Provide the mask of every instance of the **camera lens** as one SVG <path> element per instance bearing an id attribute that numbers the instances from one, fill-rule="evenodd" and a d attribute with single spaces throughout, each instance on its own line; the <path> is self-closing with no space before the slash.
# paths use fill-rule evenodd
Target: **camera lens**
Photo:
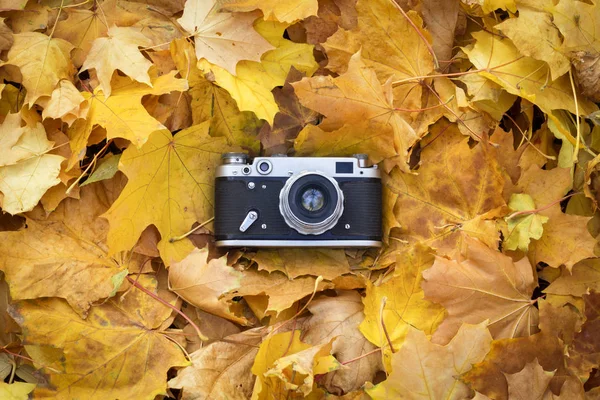
<path id="1" fill-rule="evenodd" d="M 336 180 L 318 171 L 305 171 L 289 178 L 281 190 L 279 210 L 287 225 L 302 234 L 319 235 L 334 227 L 342 215 L 344 197 Z"/>
<path id="2" fill-rule="evenodd" d="M 322 191 L 314 187 L 310 187 L 303 192 L 301 196 L 301 204 L 304 209 L 311 212 L 318 211 L 324 207 L 325 201 L 325 197 Z"/>

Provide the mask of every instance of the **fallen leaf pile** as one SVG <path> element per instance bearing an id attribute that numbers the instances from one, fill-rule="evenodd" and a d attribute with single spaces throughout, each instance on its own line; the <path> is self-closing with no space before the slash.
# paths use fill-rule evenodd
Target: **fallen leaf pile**
<path id="1" fill-rule="evenodd" d="M 486 399 L 501 400 L 600 399 L 600 163 L 600 6 L 590 0 L 0 0 L 0 399 L 347 399 Z M 233 151 L 265 156 L 346 156 L 365 152 L 382 173 L 383 247 L 366 249 L 220 249 L 213 244 L 214 174 L 222 153 Z"/>

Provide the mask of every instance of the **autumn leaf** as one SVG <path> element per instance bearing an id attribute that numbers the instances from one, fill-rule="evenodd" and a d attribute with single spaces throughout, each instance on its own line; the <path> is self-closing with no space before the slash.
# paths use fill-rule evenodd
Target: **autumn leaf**
<path id="1" fill-rule="evenodd" d="M 58 83 L 62 79 L 71 79 L 74 69 L 70 59 L 70 53 L 74 46 L 61 39 L 52 38 L 37 32 L 27 32 L 14 35 L 14 43 L 8 53 L 8 59 L 3 65 L 13 65 L 19 68 L 23 79 L 23 84 L 27 90 L 25 102 L 31 107 L 39 97 L 50 96 Z"/>
<path id="2" fill-rule="evenodd" d="M 233 75 L 236 75 L 236 66 L 239 61 L 244 60 L 260 61 L 261 55 L 274 47 L 253 29 L 253 22 L 259 16 L 255 14 L 221 13 L 214 13 L 217 4 L 216 0 L 207 1 L 201 0 L 191 0 L 186 2 L 183 16 L 177 20 L 184 29 L 193 35 L 195 42 L 196 55 L 198 60 L 203 58 L 210 62 L 223 68 Z"/>
<path id="3" fill-rule="evenodd" d="M 349 149 L 371 154 L 376 162 L 391 155 L 387 149 L 393 148 L 400 159 L 399 166 L 404 171 L 408 171 L 407 162 L 410 149 L 419 138 L 407 122 L 396 110 L 393 104 L 393 98 L 390 81 L 381 87 L 374 71 L 366 66 L 359 51 L 350 58 L 347 72 L 336 78 L 322 77 L 306 78 L 292 85 L 302 105 L 319 112 L 327 117 L 321 126 L 327 126 L 330 130 L 342 128 L 334 133 L 331 138 L 322 133 L 307 133 L 308 138 L 313 135 L 327 138 L 325 143 L 316 143 L 315 148 L 325 147 L 329 153 L 315 151 L 316 155 L 347 155 Z M 374 138 L 366 140 L 355 138 L 365 131 L 372 132 Z M 298 140 L 301 151 L 306 154 L 308 150 L 302 150 L 304 137 L 301 132 Z M 343 137 L 345 148 L 340 149 L 336 143 L 340 143 Z M 343 128 L 344 123 L 354 125 Z M 358 146 L 352 146 L 353 142 L 359 142 Z M 356 123 L 365 123 L 356 127 Z M 345 142 L 346 137 L 350 143 Z"/>
<path id="4" fill-rule="evenodd" d="M 361 334 L 359 327 L 364 317 L 362 299 L 355 291 L 342 291 L 335 297 L 321 297 L 314 300 L 308 305 L 308 309 L 312 315 L 302 324 L 303 330 L 303 340 L 307 343 L 315 345 L 327 342 L 334 339 L 332 351 L 339 363 L 351 363 L 352 367 L 339 369 L 324 376 L 321 381 L 329 392 L 339 394 L 351 392 L 358 389 L 366 381 L 372 381 L 376 373 L 382 369 L 380 354 L 374 352 L 376 347 L 372 344 Z"/>
<path id="5" fill-rule="evenodd" d="M 473 364 L 482 361 L 490 349 L 492 338 L 486 327 L 487 321 L 477 325 L 463 324 L 456 334 L 448 344 L 443 346 L 430 342 L 422 331 L 414 328 L 410 328 L 404 344 L 400 350 L 392 356 L 392 373 L 389 379 L 367 391 L 374 400 L 404 397 L 414 399 L 441 398 L 450 399 L 462 399 L 469 394 L 469 388 L 457 379 L 463 374 L 470 370 Z"/>
<path id="6" fill-rule="evenodd" d="M 527 251 L 531 239 L 540 239 L 543 232 L 543 224 L 548 221 L 548 217 L 531 213 L 530 214 L 524 213 L 521 217 L 517 213 L 535 210 L 535 204 L 529 195 L 525 194 L 513 194 L 508 205 L 511 210 L 516 212 L 504 218 L 507 222 L 508 231 L 504 240 L 504 244 L 508 250 L 512 250 L 519 249 L 523 251 Z"/>
<path id="7" fill-rule="evenodd" d="M 237 0 L 225 4 L 223 8 L 230 11 L 251 11 L 259 8 L 263 13 L 265 20 L 274 20 L 282 22 L 294 22 L 316 14 L 318 9 L 318 2 L 315 0 L 300 0 L 297 5 L 290 2 L 281 2 L 274 0 L 259 1 L 257 0 Z"/>
<path id="8" fill-rule="evenodd" d="M 220 155 L 228 150 L 224 139 L 212 138 L 208 135 L 208 122 L 188 128 L 180 132 L 174 137 L 166 130 L 157 131 L 150 135 L 147 143 L 139 149 L 133 146 L 124 152 L 120 160 L 120 169 L 130 179 L 120 196 L 104 215 L 110 224 L 107 241 L 111 254 L 129 250 L 133 247 L 143 230 L 150 224 L 154 224 L 161 234 L 161 240 L 158 244 L 158 248 L 164 261 L 168 264 L 181 260 L 192 251 L 193 246 L 188 239 L 172 241 L 170 240 L 187 232 L 196 221 L 204 222 L 211 218 L 213 213 L 213 203 L 214 169 L 220 162 Z"/>
<path id="9" fill-rule="evenodd" d="M 98 77 L 103 94 L 107 99 L 111 94 L 111 79 L 114 71 L 118 69 L 136 81 L 152 86 L 151 80 L 148 71 L 152 64 L 149 60 L 145 59 L 138 49 L 138 47 L 145 46 L 149 46 L 153 43 L 143 35 L 130 28 L 122 28 L 114 26 L 107 31 L 108 37 L 97 38 L 93 43 L 88 55 L 81 69 L 83 71 L 94 68 Z"/>
<path id="10" fill-rule="evenodd" d="M 90 103 L 87 118 L 77 120 L 67 132 L 71 140 L 70 146 L 74 155 L 69 162 L 70 167 L 82 158 L 89 138 L 93 128 L 98 125 L 106 129 L 107 139 L 121 137 L 129 140 L 139 147 L 146 143 L 151 133 L 164 128 L 155 118 L 151 117 L 141 104 L 141 98 L 146 95 L 157 95 L 174 91 L 186 90 L 188 86 L 185 80 L 175 78 L 176 70 L 169 74 L 161 76 L 153 80 L 152 86 L 132 82 L 129 78 L 119 77 L 115 79 L 110 97 L 106 96 L 100 89 L 96 89 L 94 93 L 84 92 L 83 96 Z"/>
<path id="11" fill-rule="evenodd" d="M 33 391 L 36 385 L 34 384 L 22 382 L 15 382 L 11 384 L 8 384 L 4 382 L 0 382 L 0 395 L 3 399 L 10 400 L 24 400 L 29 398 L 28 395 L 31 391 Z"/>
<path id="12" fill-rule="evenodd" d="M 63 301 L 57 298 L 24 301 L 15 305 L 12 315 L 27 332 L 24 339 L 36 361 L 48 366 L 44 361 L 53 349 L 61 352 L 64 361 L 51 364 L 55 372 L 50 372 L 48 385 L 36 387 L 36 395 L 62 399 L 85 396 L 90 399 L 104 399 L 106 391 L 110 391 L 111 396 L 146 398 L 166 393 L 166 372 L 172 366 L 187 366 L 187 362 L 178 346 L 156 329 L 171 313 L 171 309 L 157 302 L 145 293 L 136 289 L 120 300 L 112 299 L 101 305 L 92 308 L 84 321 Z M 142 279 L 151 289 L 153 284 L 150 279 Z M 58 330 L 61 335 L 53 335 Z"/>
<path id="13" fill-rule="evenodd" d="M 292 42 L 283 38 L 283 33 L 288 24 L 258 20 L 255 25 L 256 30 L 276 48 L 265 53 L 261 58 L 261 62 L 249 61 L 242 61 L 237 64 L 236 74 L 233 75 L 226 70 L 202 60 L 198 61 L 198 68 L 205 73 L 212 73 L 211 78 L 217 84 L 229 92 L 241 111 L 253 111 L 257 117 L 271 123 L 278 110 L 275 100 L 271 91 L 275 86 L 283 85 L 290 69 L 293 67 L 309 76 L 319 67 L 312 54 L 314 46 Z"/>
<path id="14" fill-rule="evenodd" d="M 479 239 L 491 247 L 497 246 L 499 234 L 494 222 L 490 221 L 496 213 L 495 209 L 505 205 L 502 195 L 504 177 L 493 150 L 483 142 L 470 149 L 468 139 L 459 134 L 455 125 L 440 134 L 421 153 L 422 166 L 418 171 L 418 175 L 404 174 L 394 169 L 386 181 L 387 188 L 398 196 L 393 210 L 397 220 L 401 222 L 402 228 L 400 238 L 411 244 L 420 242 L 438 250 L 442 254 L 446 254 L 453 250 L 458 242 L 462 240 L 461 232 Z M 467 176 L 463 171 L 472 171 Z"/>
<path id="15" fill-rule="evenodd" d="M 13 214 L 31 211 L 40 200 L 47 190 L 60 183 L 59 175 L 64 157 L 53 154 L 47 154 L 52 148 L 54 143 L 48 140 L 44 126 L 36 120 L 32 125 L 20 126 L 22 117 L 18 114 L 9 114 L 0 128 L 0 147 L 3 151 L 3 158 L 0 162 L 0 192 L 4 195 L 0 200 L 0 205 L 4 211 Z"/>
<path id="16" fill-rule="evenodd" d="M 525 365 L 525 366 L 520 372 L 513 374 L 505 374 L 508 384 L 508 392 L 509 398 L 516 399 L 545 398 L 544 396 L 549 390 L 548 386 L 556 371 L 546 371 L 541 367 L 536 359 L 532 362 Z"/>
<path id="17" fill-rule="evenodd" d="M 429 335 L 434 332 L 444 316 L 443 308 L 425 299 L 421 284 L 423 280 L 422 274 L 433 262 L 434 257 L 431 253 L 429 248 L 418 244 L 414 249 L 399 256 L 396 261 L 394 274 L 387 280 L 376 286 L 368 282 L 366 294 L 363 300 L 365 317 L 360 326 L 360 330 L 367 339 L 376 345 L 384 349 L 384 358 L 388 372 L 391 368 L 390 358 L 395 350 L 402 346 L 412 325 Z"/>
<path id="18" fill-rule="evenodd" d="M 127 269 L 127 263 L 108 257 L 105 241 L 109 225 L 99 217 L 107 209 L 110 198 L 102 184 L 95 184 L 81 189 L 81 200 L 65 199 L 48 218 L 27 218 L 27 228 L 13 232 L 0 232 L 0 267 L 5 273 L 10 286 L 12 298 L 16 300 L 55 296 L 65 298 L 79 313 L 84 314 L 93 302 L 111 295 L 120 284 L 123 277 L 119 275 Z M 22 248 L 18 243 L 27 243 L 32 247 Z"/>
<path id="19" fill-rule="evenodd" d="M 243 400 L 251 397 L 255 379 L 250 370 L 258 351 L 257 347 L 261 342 L 265 332 L 264 328 L 257 328 L 227 337 L 228 342 L 216 342 L 200 349 L 190 355 L 192 365 L 180 370 L 177 376 L 168 382 L 169 388 L 183 389 L 183 400 L 202 398 L 229 399 Z M 231 385 L 232 381 L 236 385 Z"/>
<path id="20" fill-rule="evenodd" d="M 595 258 L 583 260 L 574 265 L 570 271 L 562 267 L 560 276 L 552 282 L 550 286 L 545 289 L 545 292 L 550 294 L 582 296 L 590 290 L 600 291 L 600 260 Z"/>
<path id="21" fill-rule="evenodd" d="M 172 265 L 169 269 L 169 288 L 189 303 L 203 310 L 241 324 L 249 324 L 246 319 L 236 315 L 231 308 L 232 304 L 228 304 L 225 300 L 219 299 L 222 295 L 240 287 L 243 274 L 228 265 L 225 257 L 208 261 L 208 249 L 194 249 L 185 259 Z"/>
<path id="22" fill-rule="evenodd" d="M 581 330 L 574 334 L 573 341 L 569 348 L 570 357 L 567 363 L 568 367 L 576 373 L 580 377 L 585 377 L 589 376 L 590 370 L 600 363 L 600 342 L 597 337 L 597 333 L 600 322 L 600 295 L 594 291 L 590 293 L 583 295 L 585 315 L 586 320 L 581 326 Z"/>
<path id="23" fill-rule="evenodd" d="M 332 249 L 264 249 L 257 252 L 251 259 L 258 264 L 258 270 L 264 270 L 268 272 L 279 271 L 284 273 L 291 279 L 306 275 L 321 276 L 325 279 L 331 280 L 337 277 L 350 272 L 350 267 L 343 251 Z"/>
<path id="24" fill-rule="evenodd" d="M 422 285 L 427 300 L 439 303 L 446 308 L 448 315 L 434 333 L 433 340 L 438 343 L 446 343 L 455 333 L 462 323 L 480 323 L 487 321 L 490 332 L 494 338 L 527 336 L 535 332 L 537 321 L 537 313 L 531 298 L 535 284 L 531 265 L 526 257 L 516 262 L 497 251 L 491 249 L 476 239 L 465 237 L 466 249 L 464 254 L 457 254 L 450 260 L 438 256 L 432 267 L 423 272 L 424 281 Z M 497 278 L 493 281 L 487 277 L 491 274 Z M 495 270 L 500 270 L 502 274 L 495 274 Z"/>

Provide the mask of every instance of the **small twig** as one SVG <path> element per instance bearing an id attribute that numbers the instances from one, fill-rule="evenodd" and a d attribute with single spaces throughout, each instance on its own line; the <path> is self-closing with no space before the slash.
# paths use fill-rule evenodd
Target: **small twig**
<path id="1" fill-rule="evenodd" d="M 573 157 L 573 163 L 578 163 L 578 157 L 580 141 L 581 133 L 580 126 L 579 107 L 578 103 L 577 94 L 573 78 L 572 70 L 569 68 L 569 76 L 575 104 L 576 131 L 577 134 Z"/>
<path id="2" fill-rule="evenodd" d="M 391 338 L 390 337 L 387 331 L 387 329 L 384 322 L 383 313 L 387 300 L 388 299 L 385 295 L 382 299 L 381 303 L 380 312 L 380 323 L 382 327 L 384 333 L 389 346 L 392 353 L 396 352 L 392 344 Z"/>
<path id="3" fill-rule="evenodd" d="M 203 341 L 209 340 L 203 335 L 200 330 L 198 326 L 186 315 L 176 307 L 169 303 L 164 300 L 155 294 L 148 290 L 136 281 L 131 278 L 132 277 L 126 276 L 127 280 L 134 286 L 162 304 L 172 309 L 188 322 L 195 330 L 199 338 Z"/>
<path id="4" fill-rule="evenodd" d="M 181 240 L 192 234 L 198 230 L 202 227 L 211 222 L 214 220 L 214 216 L 208 220 L 202 223 L 191 230 L 182 235 L 170 238 L 169 241 L 171 243 Z"/>
<path id="5" fill-rule="evenodd" d="M 66 191 L 65 193 L 68 195 L 87 173 L 96 162 L 97 158 L 105 151 L 112 142 L 111 138 L 99 152 L 95 154 L 92 160 L 85 170 L 80 175 L 69 187 Z"/>
<path id="6" fill-rule="evenodd" d="M 577 194 L 581 194 L 581 192 L 576 192 L 571 194 L 570 194 L 560 199 L 556 200 L 545 206 L 537 209 L 529 210 L 524 210 L 516 212 L 513 213 L 506 217 L 506 219 L 511 219 L 519 216 L 533 214 L 543 211 Z"/>
<path id="7" fill-rule="evenodd" d="M 361 359 L 376 353 L 382 351 L 382 348 L 377 348 L 373 350 L 362 355 L 349 360 L 345 361 L 340 364 L 345 365 L 346 365 Z"/>

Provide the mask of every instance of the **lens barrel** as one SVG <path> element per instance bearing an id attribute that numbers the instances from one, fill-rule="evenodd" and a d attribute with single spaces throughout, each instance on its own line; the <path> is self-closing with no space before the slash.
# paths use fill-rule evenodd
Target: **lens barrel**
<path id="1" fill-rule="evenodd" d="M 289 178 L 280 192 L 279 210 L 287 225 L 302 234 L 311 235 L 319 235 L 334 227 L 343 213 L 344 196 L 337 182 L 333 179 L 318 171 L 304 171 Z"/>

